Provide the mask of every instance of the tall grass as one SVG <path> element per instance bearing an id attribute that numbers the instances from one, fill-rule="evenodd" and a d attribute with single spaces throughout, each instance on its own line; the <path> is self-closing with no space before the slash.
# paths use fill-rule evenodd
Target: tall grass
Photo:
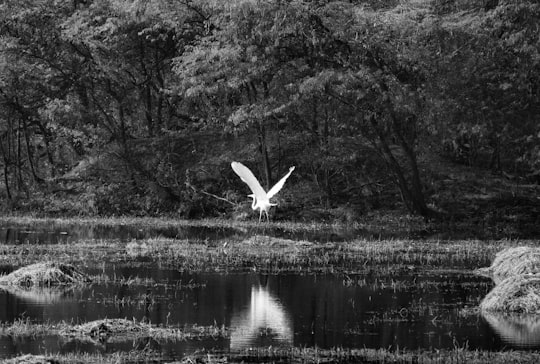
<path id="1" fill-rule="evenodd" d="M 452 364 L 460 363 L 475 364 L 523 364 L 540 362 L 540 353 L 533 351 L 507 351 L 503 352 L 473 351 L 458 347 L 450 350 L 432 350 L 370 349 L 349 349 L 337 348 L 331 349 L 309 348 L 297 348 L 283 349 L 270 347 L 259 349 L 248 349 L 237 353 L 225 352 L 197 352 L 185 355 L 176 361 L 167 360 L 160 354 L 150 350 L 109 353 L 95 353 L 53 354 L 37 356 L 24 356 L 28 359 L 24 363 L 32 363 L 31 359 L 60 363 L 100 363 L 104 364 L 121 363 L 146 363 L 153 362 L 186 363 L 283 363 L 391 363 Z M 3 362 L 9 364 L 21 363 L 21 357 L 17 357 Z"/>
<path id="2" fill-rule="evenodd" d="M 211 241 L 157 238 L 141 240 L 136 244 L 144 244 L 144 249 L 133 249 L 133 244 L 120 242 L 116 240 L 83 240 L 68 244 L 51 244 L 47 245 L 27 244 L 0 244 L 0 265 L 16 267 L 47 260 L 74 265 L 83 268 L 101 268 L 103 264 L 112 263 L 118 266 L 156 266 L 190 272 L 227 272 L 256 271 L 270 273 L 290 272 L 297 273 L 325 273 L 348 274 L 372 272 L 379 273 L 397 274 L 413 270 L 420 271 L 439 269 L 458 269 L 471 270 L 488 265 L 498 251 L 510 246 L 527 244 L 527 242 L 507 240 L 495 241 L 438 241 L 401 239 L 371 240 L 361 239 L 348 242 L 322 244 L 257 235 L 248 238 L 234 237 Z"/>

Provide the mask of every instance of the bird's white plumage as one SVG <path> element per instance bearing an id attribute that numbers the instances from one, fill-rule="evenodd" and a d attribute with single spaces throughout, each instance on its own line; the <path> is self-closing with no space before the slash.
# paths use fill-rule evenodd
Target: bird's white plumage
<path id="1" fill-rule="evenodd" d="M 296 168 L 294 166 L 290 167 L 289 172 L 274 185 L 266 194 L 269 200 L 271 198 L 281 190 L 284 185 L 285 182 L 294 170 Z"/>
<path id="2" fill-rule="evenodd" d="M 231 165 L 232 168 L 235 172 L 241 179 L 244 182 L 248 185 L 257 199 L 264 199 L 267 195 L 263 188 L 258 181 L 249 168 L 248 168 L 241 163 L 237 162 L 232 162 Z"/>
<path id="3" fill-rule="evenodd" d="M 238 162 L 232 162 L 231 166 L 234 171 L 241 179 L 244 182 L 248 185 L 253 193 L 254 194 L 248 195 L 253 198 L 252 209 L 259 209 L 260 214 L 259 221 L 261 221 L 263 210 L 269 220 L 268 211 L 270 207 L 277 204 L 270 203 L 270 199 L 282 189 L 286 180 L 296 168 L 294 166 L 290 168 L 288 173 L 283 177 L 266 193 L 260 184 L 249 168 Z"/>

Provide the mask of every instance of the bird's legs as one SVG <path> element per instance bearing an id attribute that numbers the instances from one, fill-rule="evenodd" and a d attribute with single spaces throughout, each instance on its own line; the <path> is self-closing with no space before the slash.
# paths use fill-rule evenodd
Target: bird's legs
<path id="1" fill-rule="evenodd" d="M 269 221 L 269 217 L 268 210 L 261 208 L 260 207 L 259 222 L 260 223 L 262 222 L 263 214 L 263 210 L 266 217 L 268 223 Z"/>

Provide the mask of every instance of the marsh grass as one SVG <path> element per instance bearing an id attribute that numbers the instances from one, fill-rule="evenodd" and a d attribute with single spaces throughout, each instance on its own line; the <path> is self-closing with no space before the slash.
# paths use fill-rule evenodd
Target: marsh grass
<path id="1" fill-rule="evenodd" d="M 490 267 L 486 268 L 482 268 L 477 271 L 481 274 L 491 276 L 497 285 L 507 278 L 515 275 L 534 274 L 540 274 L 540 248 L 525 246 L 518 246 L 516 247 L 509 247 L 497 253 Z"/>
<path id="2" fill-rule="evenodd" d="M 511 364 L 534 363 L 540 362 L 540 353 L 532 351 L 514 351 L 494 352 L 469 350 L 460 347 L 449 350 L 432 350 L 372 349 L 367 348 L 359 349 L 339 349 L 300 348 L 280 349 L 276 348 L 250 349 L 234 353 L 207 352 L 203 351 L 187 355 L 176 361 L 167 360 L 162 355 L 151 350 L 109 353 L 91 353 L 57 354 L 34 356 L 28 355 L 24 356 L 27 361 L 21 361 L 21 357 L 10 359 L 3 362 L 7 364 L 28 364 L 45 363 L 44 359 L 52 363 L 66 364 L 71 363 L 100 363 L 104 364 L 121 363 L 160 363 L 179 364 L 198 363 L 205 364 L 228 363 L 393 363 L 450 364 L 462 363 L 473 364 Z M 30 361 L 39 359 L 42 361 Z"/>
<path id="3" fill-rule="evenodd" d="M 17 337 L 21 338 L 28 337 L 33 337 L 51 335 L 55 335 L 66 323 L 52 323 L 36 324 L 32 322 L 29 318 L 21 318 L 11 323 L 7 323 L 3 322 L 0 323 L 0 335 L 4 336 L 8 335 L 12 337 Z"/>
<path id="4" fill-rule="evenodd" d="M 112 284 L 112 285 L 131 286 L 153 286 L 151 287 L 160 286 L 170 286 L 165 282 L 156 282 L 153 278 L 149 277 L 130 276 L 128 277 L 122 276 L 118 276 L 115 274 L 111 275 L 105 274 L 99 274 L 97 275 L 91 275 L 90 278 L 92 281 L 92 283 L 103 285 L 107 285 Z"/>
<path id="5" fill-rule="evenodd" d="M 380 231 L 397 230 L 407 232 L 421 230 L 425 230 L 427 226 L 423 219 L 419 217 L 399 214 L 369 214 L 362 220 L 350 224 L 321 222 L 307 222 L 273 221 L 262 224 L 256 219 L 244 221 L 214 218 L 193 220 L 179 219 L 172 217 L 81 217 L 61 217 L 55 218 L 24 214 L 20 215 L 0 216 L 0 223 L 23 226 L 61 226 L 84 225 L 107 226 L 131 226 L 139 228 L 158 228 L 195 227 L 256 229 L 278 229 L 290 231 L 314 231 L 344 229 L 358 229 Z"/>
<path id="6" fill-rule="evenodd" d="M 536 352 L 499 352 L 473 351 L 460 347 L 449 350 L 436 350 L 432 351 L 424 350 L 378 349 L 330 349 L 302 348 L 280 349 L 274 348 L 247 350 L 243 352 L 231 354 L 210 354 L 204 353 L 187 356 L 183 360 L 174 362 L 175 364 L 186 363 L 273 363 L 277 362 L 298 363 L 417 363 L 428 364 L 465 363 L 470 364 L 537 363 L 540 358 L 540 354 Z"/>
<path id="7" fill-rule="evenodd" d="M 316 243 L 279 238 L 262 235 L 256 235 L 249 238 L 232 238 L 215 241 L 192 241 L 185 239 L 154 238 L 141 240 L 138 244 L 145 244 L 144 253 L 130 254 L 127 244 L 116 240 L 83 240 L 68 244 L 51 244 L 47 245 L 25 244 L 14 245 L 8 244 L 0 244 L 0 264 L 16 266 L 46 260 L 70 264 L 85 268 L 99 268 L 106 264 L 114 264 L 118 266 L 140 267 L 145 266 L 179 270 L 186 272 L 231 272 L 254 271 L 266 273 L 323 273 L 346 274 L 400 274 L 406 272 L 417 273 L 428 270 L 439 269 L 472 270 L 489 264 L 497 252 L 505 248 L 526 243 L 522 241 L 503 240 L 499 241 L 440 241 L 397 239 L 381 240 L 372 240 L 360 239 L 349 242 L 331 243 Z"/>
<path id="8" fill-rule="evenodd" d="M 427 271 L 419 271 L 415 268 L 404 267 L 402 274 L 372 277 L 361 274 L 350 275 L 344 274 L 342 280 L 343 287 L 360 287 L 367 288 L 374 291 L 389 289 L 395 292 L 411 290 L 418 291 L 439 290 L 456 284 L 456 277 L 473 277 L 476 273 L 466 270 L 439 270 L 435 269 Z M 480 280 L 476 278 L 472 281 L 466 278 L 464 282 L 459 282 L 460 289 L 469 288 L 486 290 L 492 288 L 491 279 Z"/>
<path id="9" fill-rule="evenodd" d="M 402 273 L 414 269 L 419 270 L 448 268 L 470 270 L 488 262 L 508 241 L 498 241 L 489 243 L 464 241 L 453 242 L 421 241 L 395 239 L 389 240 L 356 240 L 351 242 L 318 244 L 305 241 L 298 241 L 257 235 L 247 239 L 205 243 L 166 239 L 156 239 L 148 244 L 151 254 L 159 264 L 186 271 L 241 271 L 252 270 L 271 273 L 293 272 L 300 273 L 344 273 L 348 274 L 361 273 Z"/>
<path id="10" fill-rule="evenodd" d="M 119 242 L 115 240 L 82 240 L 69 244 L 49 244 L 45 245 L 31 244 L 0 244 L 0 264 L 13 266 L 16 267 L 44 261 L 53 261 L 59 263 L 73 264 L 79 267 L 85 267 L 92 264 L 99 265 L 106 261 L 109 262 L 119 260 L 123 252 L 123 248 Z"/>
<path id="11" fill-rule="evenodd" d="M 150 277 L 129 276 L 128 277 L 104 274 L 97 275 L 93 275 L 89 276 L 93 284 L 106 285 L 135 287 L 139 286 L 151 288 L 162 287 L 173 289 L 177 291 L 182 290 L 192 290 L 206 287 L 206 283 L 202 282 L 186 281 L 179 280 L 173 281 L 169 281 L 165 280 L 157 281 Z"/>
<path id="12" fill-rule="evenodd" d="M 49 262 L 41 262 L 22 267 L 14 271 L 7 275 L 0 276 L 0 285 L 7 285 L 23 287 L 48 287 L 64 285 L 82 284 L 89 281 L 89 277 L 77 269 L 72 265 L 63 263 Z"/>
<path id="13" fill-rule="evenodd" d="M 28 318 L 16 320 L 12 323 L 0 323 L 0 336 L 8 335 L 14 338 L 57 336 L 65 340 L 95 341 L 106 342 L 123 342 L 146 338 L 150 338 L 159 342 L 225 338 L 229 336 L 229 331 L 225 326 L 212 325 L 208 326 L 194 325 L 186 325 L 181 327 L 171 326 L 158 326 L 142 321 L 123 319 L 103 319 L 80 324 L 75 324 L 63 321 L 55 323 L 35 323 Z"/>
<path id="14" fill-rule="evenodd" d="M 157 363 L 162 362 L 163 357 L 158 353 L 150 350 L 140 351 L 119 352 L 103 354 L 99 353 L 77 353 L 36 355 L 28 354 L 9 359 L 2 360 L 2 363 L 7 364 L 108 364 L 131 363 Z"/>
<path id="15" fill-rule="evenodd" d="M 279 229 L 291 231 L 320 231 L 326 229 L 332 229 L 338 226 L 336 224 L 308 222 L 272 222 L 261 224 L 257 220 L 245 221 L 236 221 L 229 219 L 201 219 L 193 220 L 177 219 L 165 217 L 67 217 L 55 218 L 23 215 L 24 216 L 0 216 L 0 223 L 14 226 L 37 227 L 41 226 L 56 227 L 68 227 L 76 225 L 110 226 L 125 226 L 139 228 L 170 228 L 193 227 L 226 228 L 255 229 Z M 355 229 L 365 225 L 359 224 L 348 226 Z"/>
<path id="16" fill-rule="evenodd" d="M 178 221 L 170 219 L 126 218 L 98 219 L 50 219 L 0 218 L 3 222 L 21 226 L 43 225 L 68 227 L 79 224 L 87 224 L 144 228 L 193 226 L 222 227 L 238 229 L 253 229 L 257 234 L 247 238 L 242 234 L 224 239 L 210 241 L 160 238 L 143 239 L 126 243 L 118 240 L 82 240 L 65 244 L 0 244 L 0 264 L 15 266 L 46 260 L 75 265 L 87 270 L 103 268 L 107 265 L 138 267 L 156 267 L 191 272 L 235 272 L 252 271 L 268 273 L 329 273 L 342 275 L 344 285 L 356 286 L 369 285 L 373 289 L 410 290 L 431 290 L 433 285 L 441 286 L 444 282 L 411 280 L 398 277 L 428 276 L 449 270 L 469 273 L 478 267 L 488 265 L 498 252 L 509 247 L 538 244 L 537 242 L 510 240 L 486 241 L 467 240 L 457 241 L 393 239 L 357 239 L 346 242 L 317 243 L 279 238 L 265 235 L 265 227 L 252 222 L 237 223 L 226 220 Z M 291 348 L 287 349 L 259 349 L 230 353 L 203 353 L 188 355 L 179 362 L 215 363 L 220 360 L 230 362 L 390 362 L 415 363 L 540 363 L 540 354 L 527 352 L 495 352 L 475 351 L 465 348 L 431 351 L 402 350 L 342 349 Z M 124 341 L 150 337 L 158 342 L 228 338 L 229 333 L 226 327 L 210 326 L 170 327 L 129 320 L 119 321 L 99 321 L 77 325 L 65 322 L 37 324 L 27 320 L 20 320 L 10 324 L 0 323 L 0 335 L 7 335 L 17 338 L 57 335 L 63 340 L 99 342 Z M 52 360 L 63 363 L 166 362 L 160 353 L 140 350 L 110 354 L 83 354 L 51 355 Z M 420 316 L 427 316 L 444 323 L 448 314 L 448 309 L 431 305 L 427 302 L 414 302 L 404 310 L 399 308 L 371 319 L 394 322 L 416 320 Z M 142 277 L 119 277 L 112 275 L 102 274 L 90 277 L 98 284 L 147 286 L 177 284 L 166 282 L 158 282 Z M 333 224 L 271 223 L 267 228 L 294 231 L 320 231 L 324 229 L 340 229 Z M 156 298 L 142 295 L 127 300 L 117 299 L 116 305 L 151 305 Z M 392 226 L 406 229 L 406 221 L 394 221 Z M 391 278 L 374 280 L 369 277 L 387 276 Z M 180 284 L 182 288 L 190 288 L 190 282 Z M 465 317 L 479 316 L 477 310 Z M 55 299 L 50 294 L 42 299 Z"/>
<path id="17" fill-rule="evenodd" d="M 515 275 L 507 278 L 493 288 L 480 303 L 480 310 L 491 311 L 536 314 L 540 314 L 540 275 Z"/>

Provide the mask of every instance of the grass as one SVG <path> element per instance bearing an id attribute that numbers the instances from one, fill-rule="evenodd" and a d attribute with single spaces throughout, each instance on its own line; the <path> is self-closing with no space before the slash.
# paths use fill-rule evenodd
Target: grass
<path id="1" fill-rule="evenodd" d="M 490 267 L 482 270 L 480 272 L 491 276 L 496 284 L 498 284 L 509 277 L 517 275 L 536 274 L 540 273 L 540 248 L 527 246 L 519 246 L 507 248 L 497 253 Z"/>
<path id="2" fill-rule="evenodd" d="M 35 358 L 41 359 L 40 363 L 48 361 L 61 364 L 68 363 L 80 364 L 93 363 L 111 364 L 115 363 L 168 363 L 172 364 L 201 363 L 215 364 L 220 363 L 401 363 L 444 364 L 448 363 L 487 364 L 507 364 L 536 363 L 540 362 L 540 352 L 517 352 L 513 351 L 501 352 L 473 351 L 462 348 L 457 348 L 450 350 L 437 350 L 431 351 L 425 350 L 411 351 L 405 350 L 371 349 L 367 348 L 350 350 L 341 349 L 297 348 L 286 349 L 266 348 L 264 349 L 250 349 L 235 353 L 203 352 L 188 355 L 178 361 L 173 362 L 164 358 L 161 354 L 151 351 L 136 351 L 101 354 L 103 353 L 91 354 L 84 353 L 78 354 L 59 354 L 36 356 L 25 356 L 28 360 L 24 362 L 19 361 L 15 358 L 4 362 L 8 364 L 37 363 L 39 361 L 29 361 Z"/>
<path id="3" fill-rule="evenodd" d="M 15 338 L 51 336 L 58 336 L 64 339 L 70 339 L 74 338 L 80 340 L 116 342 L 129 341 L 136 339 L 149 338 L 159 342 L 210 339 L 223 338 L 228 337 L 228 329 L 224 327 L 215 325 L 210 326 L 190 325 L 192 326 L 175 327 L 171 326 L 167 327 L 154 325 L 141 321 L 122 319 L 103 319 L 80 324 L 75 324 L 67 322 L 49 323 L 34 323 L 28 319 L 21 319 L 11 323 L 0 323 L 0 335 Z"/>
<path id="4" fill-rule="evenodd" d="M 507 248 L 497 253 L 493 262 L 489 268 L 480 269 L 480 273 L 491 275 L 496 285 L 486 296 L 480 304 L 480 309 L 484 311 L 512 313 L 519 313 L 536 314 L 540 313 L 540 249 L 536 247 L 522 246 Z"/>
<path id="5" fill-rule="evenodd" d="M 487 311 L 495 311 L 513 313 L 540 314 L 540 276 L 536 275 L 515 275 L 507 278 L 493 288 L 480 303 L 480 309 Z"/>
<path id="6" fill-rule="evenodd" d="M 10 215 L 0 216 L 0 224 L 18 226 L 44 226 L 55 227 L 75 225 L 114 226 L 131 226 L 139 228 L 154 228 L 187 227 L 242 228 L 251 228 L 256 227 L 272 229 L 282 229 L 292 231 L 319 231 L 332 228 L 343 228 L 366 229 L 370 228 L 386 231 L 389 227 L 397 229 L 425 229 L 426 225 L 421 218 L 412 216 L 392 215 L 368 215 L 364 220 L 350 224 L 333 223 L 309 222 L 274 221 L 262 224 L 256 219 L 244 221 L 236 221 L 229 219 L 210 218 L 194 220 L 178 219 L 170 217 L 132 217 L 128 216 L 120 217 L 49 217 L 33 216 L 25 214 L 20 216 L 16 215 Z"/>
<path id="7" fill-rule="evenodd" d="M 179 221 L 170 219 L 126 218 L 94 219 L 87 218 L 58 219 L 5 217 L 0 219 L 0 223 L 22 226 L 44 225 L 67 227 L 79 224 L 91 224 L 103 226 L 129 226 L 145 228 L 193 226 L 242 229 L 253 229 L 259 234 L 246 237 L 244 233 L 214 240 L 171 239 L 159 237 L 123 242 L 112 239 L 87 239 L 65 244 L 0 244 L 0 262 L 7 270 L 46 260 L 75 265 L 84 271 L 99 269 L 110 264 L 120 267 L 157 267 L 188 272 L 238 272 L 289 273 L 308 274 L 313 273 L 336 274 L 342 277 L 344 286 L 366 286 L 365 276 L 385 277 L 371 284 L 373 289 L 388 288 L 396 290 L 427 289 L 439 282 L 402 279 L 398 277 L 418 277 L 435 272 L 442 274 L 447 271 L 471 274 L 477 268 L 489 265 L 498 252 L 510 247 L 538 245 L 538 241 L 505 239 L 488 241 L 466 240 L 357 239 L 344 242 L 315 243 L 310 241 L 299 241 L 265 235 L 274 228 L 292 231 L 314 231 L 340 228 L 333 225 L 322 225 L 295 223 L 274 223 L 263 227 L 253 222 L 238 223 L 225 220 Z M 420 351 L 415 350 L 359 349 L 350 350 L 340 349 L 326 350 L 314 348 L 260 349 L 229 353 L 197 353 L 184 357 L 181 362 L 215 363 L 220 361 L 235 362 L 386 362 L 409 363 L 540 363 L 540 354 L 520 351 L 496 352 L 470 350 L 465 347 L 452 350 Z M 37 324 L 24 319 L 13 323 L 0 325 L 0 335 L 22 338 L 49 335 L 93 341 L 99 340 L 100 332 L 109 340 L 128 340 L 142 336 L 158 341 L 193 340 L 208 338 L 227 338 L 228 328 L 215 326 L 171 327 L 154 326 L 143 322 L 115 322 L 118 326 L 133 325 L 127 334 L 93 323 L 78 325 L 66 322 Z M 61 363 L 90 363 L 167 362 L 158 352 L 134 350 L 109 354 L 51 354 L 50 358 Z M 430 315 L 444 321 L 445 309 L 420 302 L 404 310 L 398 309 L 376 319 L 386 321 L 413 320 L 425 310 L 434 310 Z M 110 277 L 106 275 L 90 276 L 98 284 L 147 285 L 162 285 L 166 283 L 138 277 Z M 112 302 L 118 305 L 146 304 L 147 297 L 140 296 L 128 301 Z M 37 300 L 54 303 L 57 297 L 52 293 L 35 294 Z M 394 221 L 391 228 L 407 229 L 405 221 Z M 190 288 L 189 281 L 184 288 Z"/>
<path id="8" fill-rule="evenodd" d="M 266 273 L 322 273 L 345 274 L 398 274 L 412 270 L 419 272 L 436 269 L 454 269 L 470 270 L 489 265 L 496 253 L 506 247 L 534 243 L 530 241 L 501 240 L 495 241 L 438 241 L 401 239 L 379 240 L 370 240 L 360 239 L 348 242 L 318 244 L 259 235 L 250 238 L 234 237 L 213 241 L 192 241 L 185 239 L 152 238 L 144 240 L 144 249 L 134 253 L 132 247 L 128 250 L 128 244 L 114 240 L 84 240 L 68 244 L 50 244 L 46 245 L 30 244 L 0 244 L 0 265 L 16 267 L 46 260 L 51 260 L 84 268 L 101 268 L 104 263 L 134 267 L 158 265 L 163 268 L 175 269 L 186 272 L 229 272 L 256 271 Z"/>
<path id="9" fill-rule="evenodd" d="M 39 262 L 21 268 L 7 275 L 0 276 L 0 285 L 7 285 L 25 287 L 49 287 L 54 286 L 79 284 L 89 281 L 88 277 L 73 266 L 69 264 L 65 264 L 52 262 Z"/>

